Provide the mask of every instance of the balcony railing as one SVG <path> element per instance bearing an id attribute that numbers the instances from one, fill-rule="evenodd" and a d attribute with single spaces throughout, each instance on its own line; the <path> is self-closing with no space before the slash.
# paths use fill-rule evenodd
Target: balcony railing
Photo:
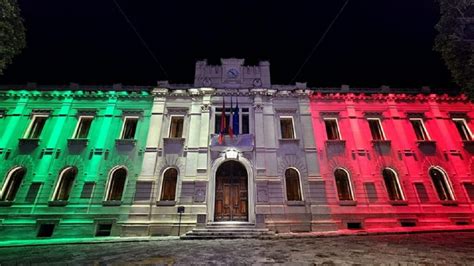
<path id="1" fill-rule="evenodd" d="M 219 134 L 212 134 L 211 136 L 210 143 L 209 147 L 210 145 L 211 150 L 216 151 L 221 151 L 227 148 L 228 147 L 237 147 L 242 151 L 249 151 L 253 150 L 255 143 L 253 134 L 242 134 L 235 136 L 235 134 L 232 138 L 228 135 L 224 135 L 224 138 L 222 142 L 223 143 L 219 143 Z"/>

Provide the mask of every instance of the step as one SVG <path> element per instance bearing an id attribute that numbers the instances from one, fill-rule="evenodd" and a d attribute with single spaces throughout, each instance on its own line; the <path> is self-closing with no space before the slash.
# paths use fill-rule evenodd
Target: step
<path id="1" fill-rule="evenodd" d="M 248 232 L 210 232 L 190 232 L 186 234 L 193 235 L 267 235 L 271 233 Z"/>
<path id="2" fill-rule="evenodd" d="M 217 229 L 213 228 L 196 228 L 192 230 L 195 231 L 212 231 L 231 232 L 243 232 L 247 231 L 256 232 L 266 232 L 270 230 L 266 229 L 261 229 L 237 228 L 221 228 Z"/>
<path id="3" fill-rule="evenodd" d="M 274 232 L 270 231 L 266 228 L 255 228 L 255 224 L 247 224 L 249 223 L 242 224 L 228 223 L 230 224 L 217 223 L 213 223 L 208 225 L 204 228 L 195 228 L 180 238 L 189 240 L 194 239 L 227 239 L 250 238 L 271 238 L 275 236 Z"/>

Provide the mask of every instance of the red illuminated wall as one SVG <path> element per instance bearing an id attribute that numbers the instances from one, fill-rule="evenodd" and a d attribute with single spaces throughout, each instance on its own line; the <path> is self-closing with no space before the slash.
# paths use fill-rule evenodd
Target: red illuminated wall
<path id="1" fill-rule="evenodd" d="M 470 129 L 474 131 L 474 107 L 464 96 L 450 97 L 445 95 L 375 94 L 370 95 L 347 93 L 315 93 L 311 98 L 311 109 L 315 140 L 318 148 L 321 174 L 324 181 L 332 218 L 342 230 L 347 228 L 347 223 L 361 223 L 363 228 L 400 228 L 403 221 L 404 226 L 431 228 L 439 226 L 460 226 L 473 223 L 473 203 L 474 191 L 468 192 L 474 181 L 473 145 L 472 141 L 462 141 L 453 121 L 453 117 L 465 118 Z M 432 166 L 444 168 L 452 187 L 455 200 L 440 200 L 428 172 Z M 349 171 L 354 197 L 353 201 L 339 201 L 333 171 L 339 167 Z M 387 167 L 393 169 L 397 174 L 406 200 L 390 202 L 382 175 L 382 170 Z M 373 142 L 367 118 L 380 118 L 387 141 Z M 328 141 L 324 122 L 324 118 L 337 118 L 342 141 Z M 418 142 L 409 118 L 421 118 L 432 141 Z M 423 193 L 422 185 L 425 189 L 427 197 Z"/>

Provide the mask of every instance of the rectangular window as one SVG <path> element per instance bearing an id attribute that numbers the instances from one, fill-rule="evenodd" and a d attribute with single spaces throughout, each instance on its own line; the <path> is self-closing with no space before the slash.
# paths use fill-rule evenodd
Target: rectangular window
<path id="1" fill-rule="evenodd" d="M 373 203 L 377 201 L 378 199 L 378 197 L 376 189 L 375 184 L 371 182 L 367 182 L 369 183 L 364 183 L 365 189 L 366 189 L 367 197 L 370 203 Z"/>
<path id="2" fill-rule="evenodd" d="M 284 116 L 280 117 L 280 123 L 281 135 L 282 139 L 295 139 L 295 134 L 294 129 L 293 118 L 291 117 L 282 117 Z"/>
<path id="3" fill-rule="evenodd" d="M 474 183 L 464 183 L 464 186 L 467 193 L 470 201 L 473 202 L 474 202 Z"/>
<path id="4" fill-rule="evenodd" d="M 372 138 L 372 140 L 385 140 L 385 137 L 382 126 L 381 121 L 379 118 L 369 118 L 367 120 L 369 124 L 370 129 Z"/>
<path id="5" fill-rule="evenodd" d="M 423 183 L 415 183 L 415 188 L 417 192 L 418 196 L 419 199 L 421 203 L 424 203 L 429 202 L 429 197 L 425 187 Z"/>
<path id="6" fill-rule="evenodd" d="M 171 116 L 170 126 L 169 135 L 170 138 L 182 138 L 184 121 L 184 117 L 182 116 Z"/>
<path id="7" fill-rule="evenodd" d="M 467 125 L 466 120 L 463 118 L 453 118 L 453 122 L 454 122 L 459 133 L 463 141 L 470 141 L 473 139 L 472 134 L 468 126 Z"/>
<path id="8" fill-rule="evenodd" d="M 112 225 L 111 223 L 104 224 L 100 223 L 101 224 L 97 224 L 96 232 L 95 236 L 109 236 L 111 235 Z"/>
<path id="9" fill-rule="evenodd" d="M 238 132 L 242 132 L 242 134 L 249 134 L 249 108 L 241 108 L 241 124 L 240 122 L 241 130 Z"/>
<path id="10" fill-rule="evenodd" d="M 95 118 L 92 116 L 80 116 L 77 123 L 75 131 L 73 135 L 73 138 L 76 139 L 87 139 L 89 133 L 93 118 Z"/>
<path id="11" fill-rule="evenodd" d="M 121 134 L 121 139 L 134 139 L 138 122 L 139 117 L 134 117 L 128 116 L 130 117 L 125 116 L 127 117 L 124 117 L 124 122 Z"/>
<path id="12" fill-rule="evenodd" d="M 249 108 L 239 108 L 239 131 L 238 129 L 239 134 L 249 134 L 250 130 L 249 129 Z M 216 134 L 220 134 L 221 124 L 222 108 L 215 108 L 215 116 L 214 133 Z M 226 125 L 225 134 L 228 134 L 227 129 L 229 125 L 230 117 L 230 108 L 226 108 L 225 111 Z"/>
<path id="13" fill-rule="evenodd" d="M 420 118 L 411 118 L 410 121 L 415 132 L 415 133 L 417 140 L 423 141 L 424 140 L 430 140 L 430 138 L 427 132 L 422 119 Z"/>
<path id="14" fill-rule="evenodd" d="M 330 140 L 340 140 L 342 139 L 340 133 L 337 119 L 335 118 L 331 119 L 324 119 L 325 127 L 326 127 L 327 139 Z"/>
<path id="15" fill-rule="evenodd" d="M 45 224 L 40 224 L 39 227 L 37 234 L 37 237 L 52 237 L 52 236 L 54 232 L 55 224 L 43 223 Z"/>
<path id="16" fill-rule="evenodd" d="M 29 139 L 38 139 L 40 136 L 42 132 L 48 117 L 47 115 L 33 115 L 32 120 L 25 134 L 24 138 Z"/>
<path id="17" fill-rule="evenodd" d="M 42 183 L 38 183 L 36 182 L 31 184 L 26 196 L 25 201 L 28 203 L 33 203 L 35 202 L 40 189 Z"/>
<path id="18" fill-rule="evenodd" d="M 85 182 L 82 189 L 80 197 L 82 199 L 88 199 L 92 197 L 93 192 L 95 184 L 94 182 Z"/>

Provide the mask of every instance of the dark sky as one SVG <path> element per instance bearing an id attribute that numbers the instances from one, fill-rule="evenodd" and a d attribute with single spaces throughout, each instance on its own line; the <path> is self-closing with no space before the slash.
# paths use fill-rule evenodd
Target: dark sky
<path id="1" fill-rule="evenodd" d="M 174 83 L 193 83 L 194 61 L 207 58 L 210 63 L 218 63 L 220 57 L 243 57 L 248 64 L 254 64 L 261 60 L 269 60 L 271 64 L 272 83 L 277 84 L 288 84 L 343 4 L 346 0 L 314 1 L 265 1 L 261 0 L 207 1 L 145 1 L 117 0 L 121 6 L 168 74 L 165 76 L 111 0 L 19 0 L 27 30 L 27 48 L 14 61 L 0 78 L 1 84 L 23 84 L 27 82 L 36 82 L 40 84 L 67 84 L 74 81 L 83 84 L 105 84 L 120 83 L 132 85 L 153 85 L 158 80 L 167 79 Z M 455 87 L 438 53 L 432 50 L 435 33 L 434 27 L 439 17 L 439 9 L 433 0 L 350 0 L 347 7 L 299 76 L 297 81 L 307 81 L 311 87 L 339 86 L 346 83 L 353 87 L 378 87 L 385 84 L 394 87 L 419 87 L 425 85 L 436 87 Z"/>

